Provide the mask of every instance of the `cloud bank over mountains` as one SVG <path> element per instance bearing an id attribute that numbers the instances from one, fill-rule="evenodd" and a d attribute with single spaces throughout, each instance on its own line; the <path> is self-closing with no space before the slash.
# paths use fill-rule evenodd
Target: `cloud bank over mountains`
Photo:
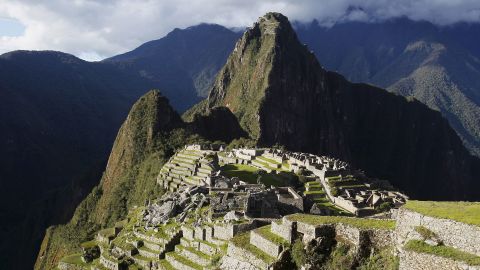
<path id="1" fill-rule="evenodd" d="M 24 32 L 16 36 L 0 34 L 0 53 L 18 49 L 41 50 L 58 50 L 70 53 L 87 60 L 97 60 L 133 49 L 144 42 L 162 37 L 175 28 L 182 28 L 201 23 L 215 23 L 230 27 L 248 26 L 260 16 L 269 11 L 281 12 L 293 20 L 308 22 L 314 19 L 325 25 L 330 25 L 336 22 L 352 20 L 359 21 L 379 21 L 402 16 L 415 20 L 426 20 L 439 25 L 447 25 L 459 22 L 480 22 L 480 1 L 476 0 L 307 0 L 244 0 L 240 1 L 232 0 L 140 0 L 136 1 L 124 0 L 0 0 L 0 18 L 13 19 L 24 27 Z"/>

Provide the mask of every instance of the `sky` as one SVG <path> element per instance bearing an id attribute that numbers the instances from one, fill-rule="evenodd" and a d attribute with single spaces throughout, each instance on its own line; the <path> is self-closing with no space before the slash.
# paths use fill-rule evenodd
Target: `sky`
<path id="1" fill-rule="evenodd" d="M 480 22 L 480 0 L 170 0 L 0 0 L 0 53 L 21 49 L 34 50 L 56 50 L 70 53 L 88 61 L 95 61 L 134 49 L 145 42 L 162 37 L 175 28 L 184 28 L 201 23 L 215 23 L 230 27 L 243 27 L 251 25 L 259 17 L 269 11 L 281 12 L 292 20 L 308 22 L 314 19 L 327 26 L 337 22 L 353 20 L 358 21 L 379 21 L 402 16 L 415 20 L 426 20 L 439 25 L 447 25 L 458 22 Z"/>

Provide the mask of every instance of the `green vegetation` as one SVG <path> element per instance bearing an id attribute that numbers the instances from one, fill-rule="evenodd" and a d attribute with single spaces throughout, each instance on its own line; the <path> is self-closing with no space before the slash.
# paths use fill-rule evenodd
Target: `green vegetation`
<path id="1" fill-rule="evenodd" d="M 291 254 L 293 262 L 295 263 L 298 269 L 299 269 L 306 263 L 307 257 L 305 250 L 305 247 L 301 239 L 297 239 L 292 246 L 292 250 Z"/>
<path id="2" fill-rule="evenodd" d="M 258 258 L 267 263 L 272 263 L 276 259 L 259 249 L 255 246 L 251 244 L 250 243 L 250 232 L 246 232 L 246 233 L 239 234 L 232 238 L 231 241 L 234 245 L 240 248 L 242 248 L 248 251 Z"/>
<path id="3" fill-rule="evenodd" d="M 414 230 L 419 233 L 422 237 L 424 241 L 428 239 L 430 239 L 436 237 L 435 233 L 433 232 L 427 228 L 423 226 L 415 226 Z"/>
<path id="4" fill-rule="evenodd" d="M 352 269 L 352 267 L 355 261 L 355 259 L 352 253 L 350 252 L 351 248 L 348 244 L 342 242 L 338 242 L 327 260 L 324 268 L 327 269 Z"/>
<path id="5" fill-rule="evenodd" d="M 268 186 L 272 185 L 275 186 L 284 186 L 287 181 L 289 181 L 288 177 L 293 177 L 293 174 L 283 172 L 282 174 L 267 173 L 258 169 L 258 168 L 249 165 L 237 164 L 229 164 L 221 167 L 222 174 L 228 177 L 237 177 L 241 180 L 253 184 L 257 183 L 257 180 L 260 176 L 260 182 L 261 182 Z"/>
<path id="6" fill-rule="evenodd" d="M 87 264 L 82 261 L 81 256 L 83 254 L 77 253 L 78 254 L 73 254 L 65 257 L 60 260 L 66 263 L 73 264 L 81 266 L 86 266 Z"/>
<path id="7" fill-rule="evenodd" d="M 429 245 L 422 241 L 418 240 L 411 240 L 405 245 L 405 249 L 408 250 L 420 253 L 425 253 L 434 255 L 450 259 L 467 263 L 469 265 L 480 265 L 480 256 L 461 251 L 452 247 L 444 246 L 445 245 L 433 246 Z"/>
<path id="8" fill-rule="evenodd" d="M 176 270 L 169 262 L 163 259 L 162 259 L 158 261 L 161 267 L 165 270 Z"/>
<path id="9" fill-rule="evenodd" d="M 285 247 L 290 245 L 287 240 L 271 232 L 271 225 L 267 225 L 260 228 L 256 229 L 256 232 L 260 234 L 262 236 L 277 244 Z"/>
<path id="10" fill-rule="evenodd" d="M 195 263 L 180 255 L 175 252 L 170 252 L 166 254 L 168 254 L 175 258 L 175 260 L 183 264 L 195 269 L 202 270 L 203 268 L 203 267 Z"/>
<path id="11" fill-rule="evenodd" d="M 404 208 L 414 211 L 427 216 L 435 217 L 440 218 L 451 219 L 460 222 L 473 225 L 480 226 L 480 203 L 476 202 L 449 202 L 427 201 L 417 201 L 409 200 L 404 206 Z"/>
<path id="12" fill-rule="evenodd" d="M 190 247 L 186 247 L 181 245 L 177 245 L 176 248 L 183 249 L 184 249 L 202 258 L 209 260 L 211 259 L 211 257 L 204 253 L 194 248 Z"/>
<path id="13" fill-rule="evenodd" d="M 370 229 L 368 228 L 377 229 L 385 229 L 394 230 L 396 222 L 392 220 L 387 220 L 359 218 L 338 216 L 319 216 L 303 214 L 296 214 L 287 216 L 288 220 L 302 222 L 312 225 L 331 224 L 337 223 L 341 223 L 355 227 L 365 229 Z"/>
<path id="14" fill-rule="evenodd" d="M 377 252 L 373 253 L 370 257 L 362 261 L 357 269 L 358 270 L 395 270 L 399 269 L 399 257 L 395 256 L 391 249 L 384 249 Z"/>
<path id="15" fill-rule="evenodd" d="M 92 241 L 89 241 L 81 243 L 81 245 L 80 246 L 85 249 L 93 248 L 99 245 L 97 243 L 95 240 L 90 240 Z"/>
<path id="16" fill-rule="evenodd" d="M 385 212 L 389 211 L 393 207 L 392 203 L 388 202 L 384 202 L 379 205 L 377 210 L 379 211 L 377 212 Z"/>

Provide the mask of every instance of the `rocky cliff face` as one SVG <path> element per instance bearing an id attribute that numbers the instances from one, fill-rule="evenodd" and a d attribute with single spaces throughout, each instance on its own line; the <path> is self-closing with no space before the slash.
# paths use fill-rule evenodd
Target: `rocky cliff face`
<path id="1" fill-rule="evenodd" d="M 480 186 L 475 180 L 477 159 L 470 156 L 457 136 L 438 112 L 432 111 L 422 104 L 365 84 L 352 84 L 336 73 L 324 71 L 313 54 L 304 45 L 300 44 L 287 18 L 278 13 L 269 13 L 248 30 L 236 45 L 234 51 L 221 71 L 209 95 L 207 110 L 221 106 L 229 108 L 239 120 L 242 127 L 262 145 L 282 144 L 292 150 L 332 155 L 348 161 L 376 176 L 389 179 L 393 184 L 415 198 L 444 200 L 451 199 L 474 199 L 473 188 Z"/>

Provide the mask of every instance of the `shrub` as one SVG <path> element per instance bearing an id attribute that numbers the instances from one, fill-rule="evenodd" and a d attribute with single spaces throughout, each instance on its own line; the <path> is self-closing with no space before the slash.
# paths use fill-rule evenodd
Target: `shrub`
<path id="1" fill-rule="evenodd" d="M 378 212 L 385 212 L 390 211 L 390 209 L 394 206 L 389 202 L 385 202 L 381 203 L 378 207 Z"/>
<path id="2" fill-rule="evenodd" d="M 307 178 L 306 177 L 302 175 L 298 175 L 298 181 L 303 184 L 307 182 Z"/>
<path id="3" fill-rule="evenodd" d="M 361 263 L 357 269 L 360 270 L 395 270 L 399 269 L 399 258 L 393 254 L 392 249 L 385 249 L 381 251 L 373 254 L 368 258 L 361 262 Z"/>
<path id="4" fill-rule="evenodd" d="M 428 239 L 432 239 L 432 238 L 436 237 L 435 233 L 430 230 L 427 228 L 423 226 L 415 226 L 414 230 L 421 235 L 421 236 L 423 240 L 424 241 Z"/>
<path id="5" fill-rule="evenodd" d="M 292 259 L 296 266 L 297 266 L 300 270 L 301 266 L 305 265 L 306 261 L 306 254 L 305 247 L 301 239 L 297 239 L 294 243 L 292 247 Z"/>
<path id="6" fill-rule="evenodd" d="M 355 261 L 354 256 L 348 251 L 350 251 L 350 247 L 349 245 L 345 243 L 339 242 L 336 246 L 331 255 L 324 268 L 325 269 L 352 269 L 352 267 Z"/>
<path id="7" fill-rule="evenodd" d="M 337 196 L 339 192 L 338 193 L 338 188 L 334 186 L 331 186 L 330 191 L 331 195 L 333 196 Z"/>

